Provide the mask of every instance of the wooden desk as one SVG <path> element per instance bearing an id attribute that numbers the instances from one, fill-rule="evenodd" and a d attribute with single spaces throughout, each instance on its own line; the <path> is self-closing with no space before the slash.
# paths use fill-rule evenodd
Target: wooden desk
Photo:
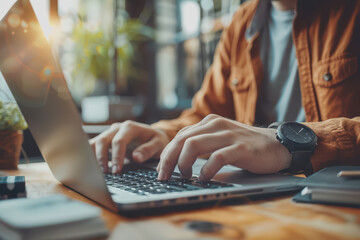
<path id="1" fill-rule="evenodd" d="M 174 212 L 156 216 L 150 216 L 133 219 L 127 218 L 109 211 L 109 210 L 102 208 L 102 214 L 103 218 L 106 222 L 108 228 L 112 231 L 117 224 L 121 223 L 134 226 L 141 221 L 165 223 L 161 225 L 165 230 L 167 226 L 174 226 L 181 231 L 189 231 L 184 227 L 188 221 L 195 220 L 205 220 L 220 223 L 226 226 L 221 230 L 212 234 L 200 234 L 198 239 L 209 239 L 209 237 L 218 237 L 215 239 L 324 239 L 328 240 L 335 239 L 360 239 L 360 209 L 356 208 L 338 207 L 333 206 L 317 205 L 295 203 L 291 201 L 291 195 L 283 197 L 269 198 L 262 200 L 229 206 L 220 206 L 180 212 Z M 31 164 L 19 164 L 19 170 L 7 171 L 0 171 L 0 175 L 24 175 L 26 179 L 27 192 L 29 198 L 45 196 L 57 193 L 61 193 L 78 200 L 97 206 L 94 202 L 67 188 L 56 180 L 45 163 L 33 163 Z M 143 226 L 148 222 L 140 222 Z M 161 229 L 154 229 L 153 231 L 161 231 Z M 149 237 L 145 239 L 156 239 Z M 157 232 L 154 236 L 161 233 Z M 182 239 L 191 239 L 183 237 Z"/>

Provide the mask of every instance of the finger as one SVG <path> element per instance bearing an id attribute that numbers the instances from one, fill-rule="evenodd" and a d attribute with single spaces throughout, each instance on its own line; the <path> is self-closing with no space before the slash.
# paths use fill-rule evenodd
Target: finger
<path id="1" fill-rule="evenodd" d="M 190 137 L 211 132 L 215 132 L 216 128 L 215 124 L 204 124 L 193 128 L 189 128 L 181 134 L 177 135 L 167 146 L 165 152 L 161 155 L 159 164 L 157 169 L 159 173 L 158 180 L 165 180 L 169 179 L 175 167 L 184 144 L 185 140 Z"/>
<path id="2" fill-rule="evenodd" d="M 140 136 L 145 139 L 140 139 L 142 140 L 146 139 L 147 135 L 145 131 L 143 131 L 142 132 L 143 128 L 139 126 L 139 124 L 131 122 L 132 121 L 126 121 L 121 125 L 120 129 L 113 138 L 112 141 L 112 161 L 113 165 L 112 172 L 115 173 L 119 173 L 122 169 L 124 162 L 127 147 L 132 141 Z"/>
<path id="3" fill-rule="evenodd" d="M 108 171 L 108 153 L 112 137 L 115 135 L 116 131 L 117 130 L 113 129 L 111 130 L 107 130 L 102 133 L 93 140 L 93 148 L 95 151 L 95 156 L 103 170 L 106 174 Z"/>
<path id="4" fill-rule="evenodd" d="M 182 150 L 179 157 L 178 162 L 178 167 L 183 178 L 190 178 L 192 175 L 192 166 L 196 160 L 199 155 L 211 153 L 227 146 L 231 143 L 228 137 L 221 132 L 216 133 L 204 134 L 188 138 L 185 142 Z"/>
<path id="5" fill-rule="evenodd" d="M 166 154 L 166 153 L 168 150 L 169 144 L 167 144 L 163 150 L 160 156 L 160 160 L 164 154 L 165 156 Z M 175 137 L 179 135 L 187 129 L 191 128 L 193 125 L 189 126 L 183 128 L 177 133 Z M 159 163 L 160 165 L 160 162 Z"/>
<path id="6" fill-rule="evenodd" d="M 160 171 L 160 167 L 162 163 L 163 155 L 164 157 L 167 153 L 168 149 L 170 145 L 171 144 L 167 144 L 163 150 L 162 151 L 160 155 L 160 159 L 156 169 L 157 173 L 158 172 Z M 187 126 L 183 128 L 177 133 L 175 137 L 179 135 L 184 131 L 187 129 L 188 129 L 194 125 L 190 125 L 192 126 Z"/>
<path id="7" fill-rule="evenodd" d="M 208 115 L 198 123 L 193 125 L 187 126 L 183 128 L 178 132 L 174 138 L 179 136 L 183 134 L 189 130 L 191 130 L 199 127 L 200 126 L 205 124 L 212 120 L 221 117 L 215 114 L 210 114 Z M 169 143 L 162 152 L 160 156 L 160 160 L 162 157 L 162 156 L 166 154 L 169 146 Z M 160 162 L 159 163 L 160 165 Z"/>
<path id="8" fill-rule="evenodd" d="M 133 160 L 139 163 L 145 162 L 147 160 L 152 157 L 156 157 L 156 155 L 159 156 L 161 146 L 162 146 L 159 139 L 155 137 L 146 142 L 139 146 L 133 151 L 132 156 Z"/>
<path id="9" fill-rule="evenodd" d="M 209 159 L 204 165 L 201 170 L 200 176 L 199 177 L 199 181 L 208 181 L 215 176 L 216 173 L 224 166 L 230 163 L 230 162 L 234 162 L 234 158 L 238 161 L 240 161 L 241 156 L 236 156 L 236 152 L 237 152 L 236 146 L 232 145 L 221 149 L 215 152 L 211 155 Z"/>
<path id="10" fill-rule="evenodd" d="M 108 172 L 108 151 L 110 144 L 108 140 L 104 138 L 104 139 L 97 140 L 95 144 L 97 146 L 95 147 L 96 159 L 98 160 L 99 164 L 105 174 L 106 173 Z"/>
<path id="11" fill-rule="evenodd" d="M 95 139 L 89 139 L 89 144 L 94 154 L 96 154 L 96 148 Z"/>

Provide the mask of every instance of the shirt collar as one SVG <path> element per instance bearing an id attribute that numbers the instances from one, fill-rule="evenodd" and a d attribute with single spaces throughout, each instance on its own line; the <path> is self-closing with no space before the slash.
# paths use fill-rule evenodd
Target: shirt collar
<path id="1" fill-rule="evenodd" d="M 268 17 L 269 11 L 269 9 L 271 5 L 270 0 L 260 0 L 257 7 L 254 15 L 251 21 L 249 26 L 246 30 L 245 37 L 247 41 L 250 41 L 255 35 L 259 33 L 264 26 Z"/>

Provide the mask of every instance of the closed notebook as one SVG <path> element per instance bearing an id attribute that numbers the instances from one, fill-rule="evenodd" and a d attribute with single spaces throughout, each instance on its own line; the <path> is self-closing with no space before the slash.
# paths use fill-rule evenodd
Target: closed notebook
<path id="1" fill-rule="evenodd" d="M 360 171 L 360 166 L 333 166 L 321 170 L 303 180 L 298 183 L 305 188 L 292 199 L 295 201 L 301 202 L 316 203 L 320 203 L 338 205 L 360 207 L 360 177 L 338 177 L 339 172 L 344 171 Z"/>
<path id="2" fill-rule="evenodd" d="M 108 233 L 103 220 L 99 217 L 101 213 L 99 208 L 86 204 L 82 202 L 73 200 L 61 195 L 54 195 L 49 197 L 29 199 L 19 199 L 7 200 L 0 202 L 0 239 L 35 239 L 40 240 L 45 239 L 49 240 L 54 239 L 76 239 L 102 236 L 106 236 Z"/>

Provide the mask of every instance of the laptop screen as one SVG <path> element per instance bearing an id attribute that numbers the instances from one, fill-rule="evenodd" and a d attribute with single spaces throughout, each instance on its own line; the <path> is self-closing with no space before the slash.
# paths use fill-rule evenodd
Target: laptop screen
<path id="1" fill-rule="evenodd" d="M 44 158 L 48 164 L 54 176 L 60 181 L 69 187 L 110 208 L 114 206 L 106 186 L 105 181 L 89 144 L 87 135 L 83 132 L 81 118 L 73 101 L 60 67 L 54 59 L 50 46 L 46 39 L 29 1 L 28 0 L 17 1 L 0 23 L 0 69 L 29 126 L 31 132 Z"/>

